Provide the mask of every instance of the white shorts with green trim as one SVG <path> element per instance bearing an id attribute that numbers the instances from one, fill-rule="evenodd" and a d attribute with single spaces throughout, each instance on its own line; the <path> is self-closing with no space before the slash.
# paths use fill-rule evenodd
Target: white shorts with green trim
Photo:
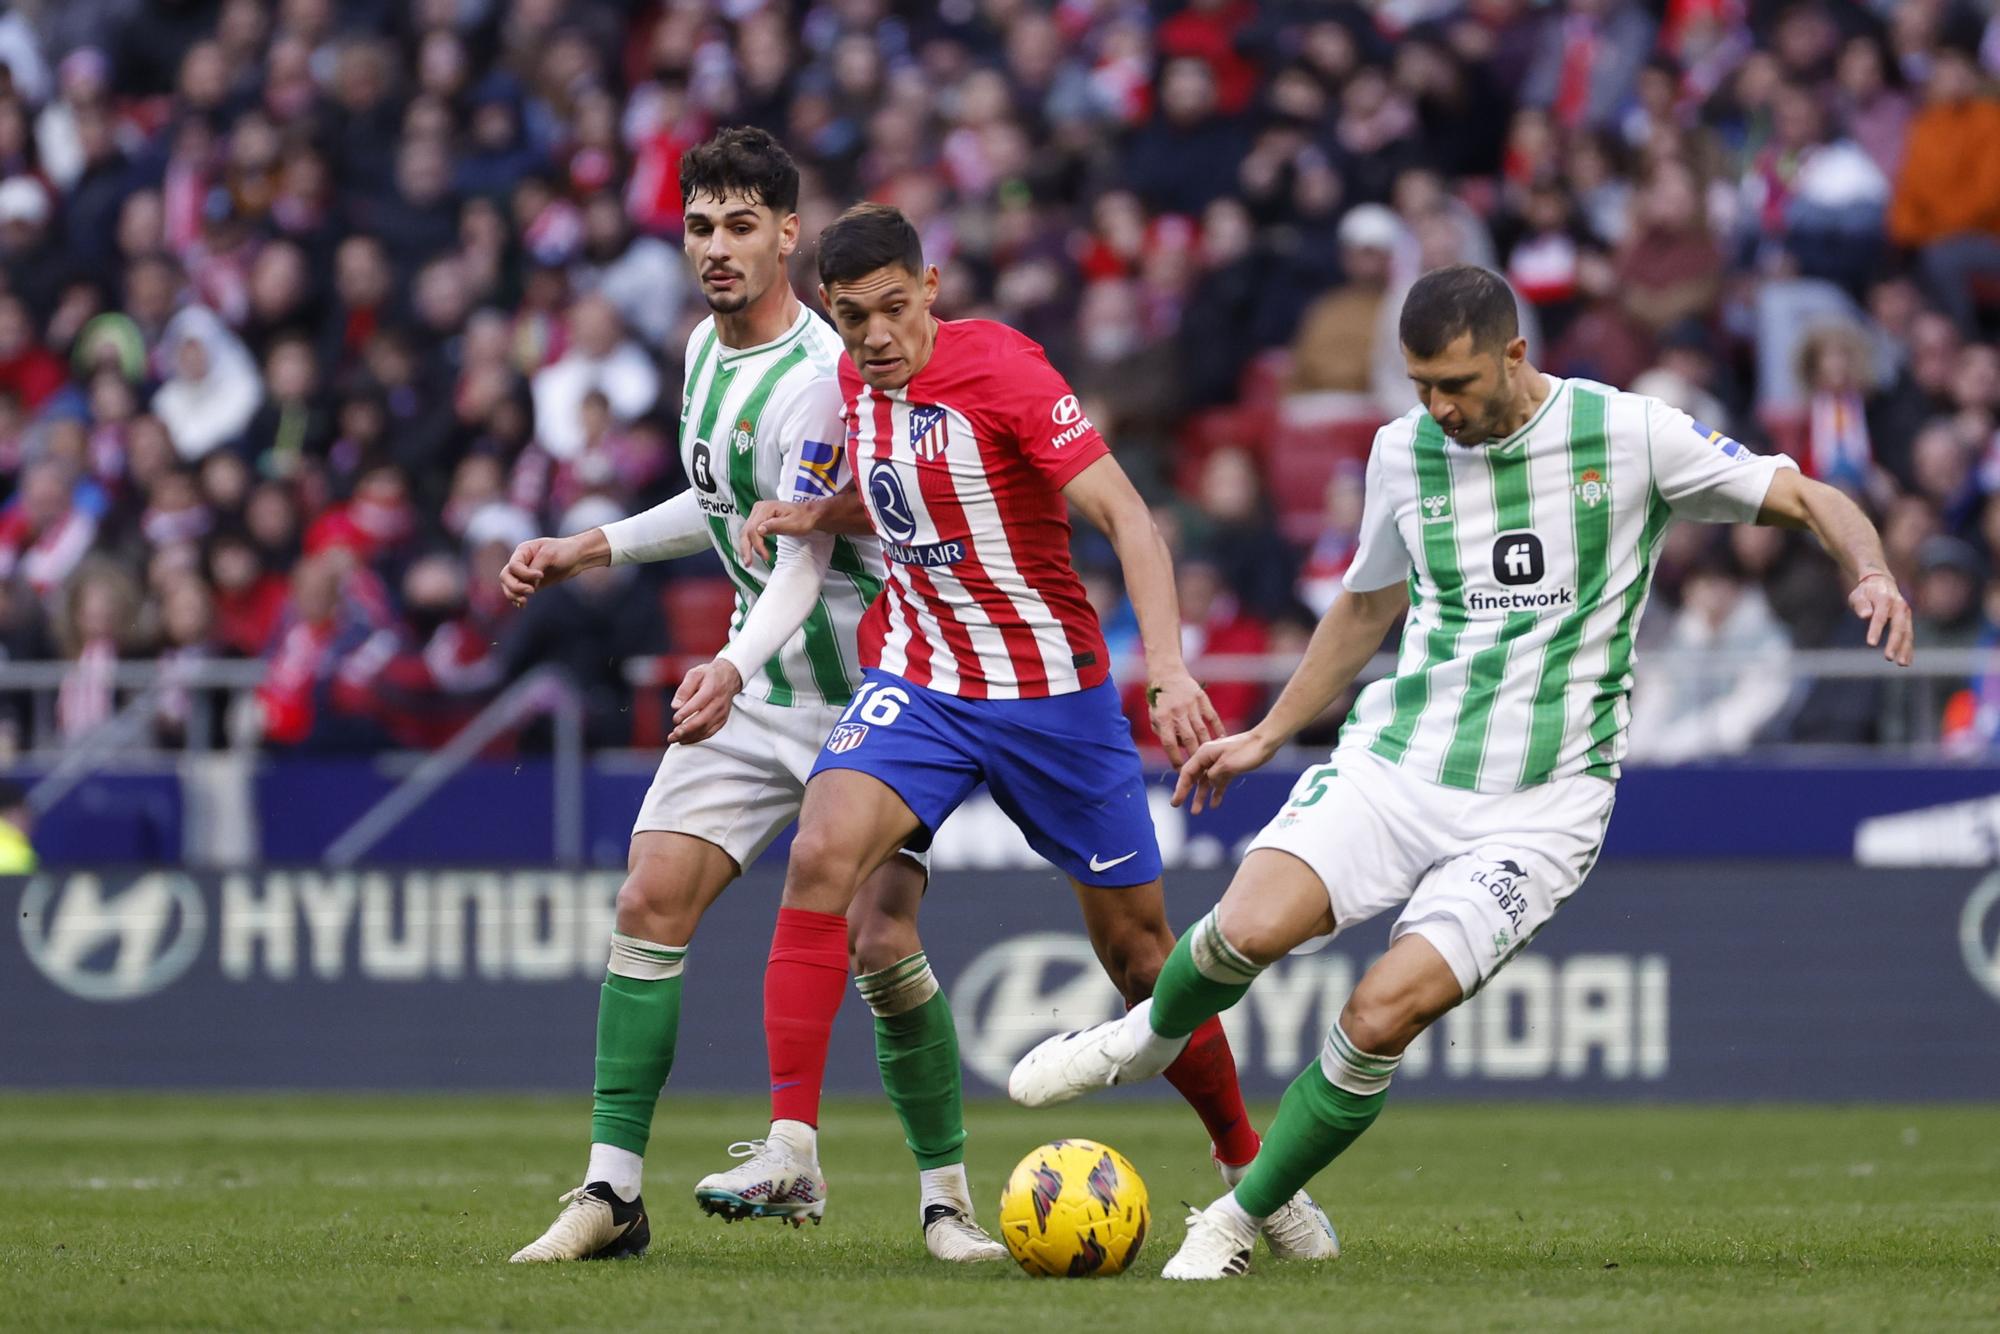
<path id="1" fill-rule="evenodd" d="M 1249 847 L 1287 852 L 1313 869 L 1327 889 L 1338 933 L 1403 904 L 1390 939 L 1415 932 L 1439 949 L 1468 996 L 1529 941 L 1580 884 L 1597 858 L 1612 809 L 1615 787 L 1602 779 L 1579 775 L 1511 793 L 1465 792 L 1416 777 L 1363 747 L 1335 750 L 1329 761 L 1302 774 L 1285 806 L 1253 840 Z"/>
<path id="2" fill-rule="evenodd" d="M 686 834 L 717 845 L 743 868 L 751 864 L 799 813 L 806 782 L 824 739 L 841 715 L 842 706 L 810 705 L 780 706 L 746 694 L 739 694 L 722 729 L 699 745 L 675 745 L 667 749 L 641 807 L 632 832 L 662 831 Z"/>
<path id="3" fill-rule="evenodd" d="M 799 813 L 806 784 L 826 736 L 845 710 L 843 705 L 781 705 L 740 693 L 723 728 L 700 744 L 671 746 L 665 753 L 640 808 L 632 833 L 655 831 L 681 833 L 712 843 L 729 855 L 741 870 L 750 866 Z M 902 855 L 927 868 L 928 855 L 906 850 Z"/>

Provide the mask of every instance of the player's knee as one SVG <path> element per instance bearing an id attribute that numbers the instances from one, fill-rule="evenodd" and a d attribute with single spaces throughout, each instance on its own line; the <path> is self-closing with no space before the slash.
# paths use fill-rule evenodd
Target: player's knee
<path id="1" fill-rule="evenodd" d="M 668 875 L 655 859 L 637 858 L 616 895 L 616 928 L 621 934 L 666 944 L 686 943 L 699 919 L 697 899 L 685 877 Z"/>
<path id="2" fill-rule="evenodd" d="M 784 895 L 785 905 L 819 911 L 845 912 L 859 877 L 859 867 L 853 851 L 839 834 L 819 824 L 809 828 L 802 826 L 794 841 L 789 858 Z"/>
<path id="3" fill-rule="evenodd" d="M 850 915 L 848 931 L 851 970 L 858 978 L 888 968 L 923 948 L 913 920 L 882 914 L 857 914 Z"/>
<path id="4" fill-rule="evenodd" d="M 1232 900 L 1226 899 L 1219 906 L 1217 921 L 1223 940 L 1234 950 L 1254 964 L 1268 965 L 1286 956 L 1299 943 L 1294 932 L 1254 896 Z"/>
<path id="5" fill-rule="evenodd" d="M 1338 1022 L 1350 1043 L 1363 1053 L 1385 1056 L 1399 1054 L 1416 1035 L 1410 1029 L 1411 1017 L 1407 1010 L 1388 999 L 1364 995 L 1357 990 L 1342 1009 Z"/>
<path id="6" fill-rule="evenodd" d="M 1420 1033 L 1450 1008 L 1450 1004 L 1437 1004 L 1415 990 L 1374 982 L 1365 976 L 1342 1009 L 1338 1023 L 1350 1042 L 1361 1052 L 1382 1056 L 1399 1055 Z"/>
<path id="7" fill-rule="evenodd" d="M 1171 949 L 1171 939 L 1159 940 L 1153 933 L 1134 929 L 1117 933 L 1100 943 L 1100 955 L 1107 975 L 1127 1003 L 1136 1003 L 1151 996 L 1161 970 Z"/>

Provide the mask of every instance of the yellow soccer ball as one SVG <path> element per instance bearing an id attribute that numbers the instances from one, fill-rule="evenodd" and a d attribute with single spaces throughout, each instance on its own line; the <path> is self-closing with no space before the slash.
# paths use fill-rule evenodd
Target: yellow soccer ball
<path id="1" fill-rule="evenodd" d="M 1031 1275 L 1057 1277 L 1112 1276 L 1124 1271 L 1136 1258 L 1149 1226 L 1147 1187 L 1129 1161 L 1113 1149 L 1086 1139 L 1063 1139 L 1039 1147 L 1025 1157 L 1011 1175 L 1002 1195 L 999 1217 L 1001 1235 L 1013 1258 Z"/>

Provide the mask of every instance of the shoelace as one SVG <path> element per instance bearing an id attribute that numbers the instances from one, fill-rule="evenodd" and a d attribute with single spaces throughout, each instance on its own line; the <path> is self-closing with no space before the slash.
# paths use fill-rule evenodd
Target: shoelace
<path id="1" fill-rule="evenodd" d="M 1192 1239 L 1196 1227 L 1206 1227 L 1212 1235 L 1212 1240 L 1228 1245 L 1232 1254 L 1239 1248 L 1234 1245 L 1235 1239 L 1230 1236 L 1227 1228 L 1206 1218 L 1205 1211 L 1183 1201 L 1184 1207 L 1190 1210 L 1185 1223 Z"/>
<path id="2" fill-rule="evenodd" d="M 765 1138 L 735 1142 L 728 1146 L 727 1152 L 732 1158 L 743 1159 L 751 1158 L 764 1151 L 768 1143 Z"/>
<path id="3" fill-rule="evenodd" d="M 560 1196 L 559 1201 L 569 1207 L 577 1206 L 586 1198 L 593 1199 L 597 1197 L 588 1196 L 587 1186 L 579 1186 Z"/>

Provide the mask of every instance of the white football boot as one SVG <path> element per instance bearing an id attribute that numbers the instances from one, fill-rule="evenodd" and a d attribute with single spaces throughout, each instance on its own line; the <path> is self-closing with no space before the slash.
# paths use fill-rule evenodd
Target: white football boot
<path id="1" fill-rule="evenodd" d="M 816 1161 L 775 1140 L 760 1139 L 733 1143 L 727 1152 L 746 1161 L 729 1170 L 704 1177 L 696 1186 L 695 1198 L 702 1210 L 731 1222 L 746 1218 L 777 1218 L 799 1227 L 808 1219 L 818 1225 L 824 1216 L 828 1188 Z"/>
<path id="2" fill-rule="evenodd" d="M 1326 1212 L 1302 1189 L 1266 1220 L 1262 1232 L 1274 1258 L 1285 1260 L 1328 1260 L 1337 1258 L 1340 1252 L 1337 1234 Z"/>
<path id="3" fill-rule="evenodd" d="M 1010 1258 L 1004 1244 L 984 1232 L 974 1219 L 971 1204 L 934 1201 L 923 1208 L 923 1229 L 926 1248 L 933 1257 L 952 1263 L 978 1263 Z"/>
<path id="4" fill-rule="evenodd" d="M 1327 1214 L 1302 1189 L 1266 1220 L 1262 1232 L 1274 1258 L 1285 1260 L 1326 1260 L 1339 1257 L 1339 1244 L 1337 1234 Z M 1249 1164 L 1232 1167 L 1216 1159 L 1216 1166 L 1225 1183 L 1234 1188 L 1247 1173 Z"/>
<path id="5" fill-rule="evenodd" d="M 1059 1034 L 1033 1047 L 1015 1065 L 1008 1079 L 1009 1098 L 1021 1105 L 1036 1108 L 1056 1105 L 1108 1086 L 1138 1082 L 1161 1074 L 1185 1048 L 1187 1040 L 1135 1042 L 1134 1031 L 1144 1031 L 1152 1001 L 1142 1001 L 1126 1015 L 1083 1030 Z"/>
<path id="6" fill-rule="evenodd" d="M 1223 1211 L 1212 1204 L 1208 1209 L 1192 1212 L 1187 1219 L 1188 1233 L 1180 1248 L 1161 1270 L 1161 1278 L 1171 1280 L 1212 1280 L 1242 1276 L 1248 1272 L 1255 1233 L 1232 1211 Z"/>
<path id="7" fill-rule="evenodd" d="M 562 1195 L 564 1208 L 542 1237 L 510 1256 L 510 1263 L 551 1262 L 636 1257 L 643 1254 L 650 1242 L 649 1224 L 641 1198 L 624 1203 L 605 1182 L 594 1182 Z"/>

